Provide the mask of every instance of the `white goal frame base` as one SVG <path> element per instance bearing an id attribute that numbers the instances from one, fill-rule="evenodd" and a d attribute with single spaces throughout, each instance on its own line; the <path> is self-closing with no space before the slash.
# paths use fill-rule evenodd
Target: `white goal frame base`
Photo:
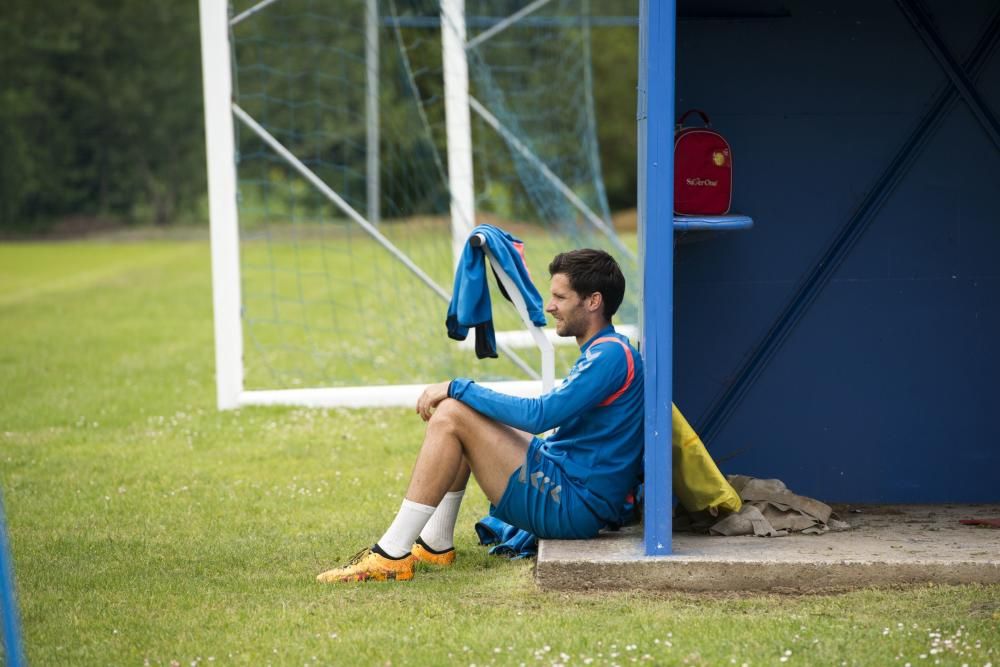
<path id="1" fill-rule="evenodd" d="M 314 388 L 244 391 L 239 394 L 236 407 L 253 406 L 295 406 L 320 408 L 415 407 L 419 397 L 427 386 L 425 383 L 404 385 L 363 386 L 332 388 Z M 542 381 L 477 382 L 482 386 L 504 394 L 535 399 L 543 393 Z"/>

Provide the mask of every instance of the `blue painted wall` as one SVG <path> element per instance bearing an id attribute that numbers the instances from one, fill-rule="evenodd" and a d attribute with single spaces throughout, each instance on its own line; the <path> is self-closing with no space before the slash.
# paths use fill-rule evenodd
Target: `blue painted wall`
<path id="1" fill-rule="evenodd" d="M 1000 153 L 961 99 L 952 105 L 861 238 L 725 418 L 714 425 L 707 445 L 725 472 L 784 479 L 795 491 L 833 502 L 1000 502 Z M 862 201 L 949 79 L 894 2 L 890 1 L 715 2 L 679 3 L 676 109 L 703 108 L 732 145 L 735 169 L 734 210 L 753 216 L 755 229 L 703 238 L 679 237 L 675 255 L 675 401 L 699 429 L 709 422 L 741 367 L 760 344 L 803 280 Z M 927 1 L 923 3 L 952 53 L 963 62 L 997 7 L 995 0 Z M 1000 51 L 996 49 L 975 83 L 993 115 L 1000 114 Z M 685 21 L 685 9 L 702 15 Z"/>

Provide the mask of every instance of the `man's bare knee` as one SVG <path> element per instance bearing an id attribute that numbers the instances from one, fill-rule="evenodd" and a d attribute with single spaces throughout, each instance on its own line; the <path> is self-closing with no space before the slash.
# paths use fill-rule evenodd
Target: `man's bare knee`
<path id="1" fill-rule="evenodd" d="M 436 408 L 429 422 L 429 427 L 433 427 L 444 428 L 451 431 L 456 431 L 466 424 L 478 414 L 473 409 L 454 399 L 448 398 L 441 402 Z"/>

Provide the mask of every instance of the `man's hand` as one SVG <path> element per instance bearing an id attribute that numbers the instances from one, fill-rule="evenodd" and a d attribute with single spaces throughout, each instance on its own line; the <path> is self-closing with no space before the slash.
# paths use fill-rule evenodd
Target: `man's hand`
<path id="1" fill-rule="evenodd" d="M 424 421 L 428 421 L 433 413 L 438 404 L 448 397 L 449 382 L 443 382 L 430 385 L 427 387 L 417 401 L 416 411 Z"/>

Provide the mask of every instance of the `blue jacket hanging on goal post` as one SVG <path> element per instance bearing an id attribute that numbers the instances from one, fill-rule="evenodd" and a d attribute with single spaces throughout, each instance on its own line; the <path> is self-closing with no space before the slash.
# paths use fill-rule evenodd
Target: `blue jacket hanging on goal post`
<path id="1" fill-rule="evenodd" d="M 475 328 L 475 345 L 477 358 L 497 358 L 496 344 L 486 266 L 486 254 L 483 248 L 466 243 L 456 269 L 451 301 L 447 312 L 446 323 L 449 338 L 456 340 L 465 340 L 470 328 Z M 546 326 L 543 299 L 532 282 L 524 258 L 523 241 L 496 227 L 484 224 L 474 228 L 470 236 L 483 235 L 494 259 L 517 286 L 524 298 L 531 321 L 537 326 Z M 502 293 L 509 299 L 502 285 L 498 282 Z"/>

